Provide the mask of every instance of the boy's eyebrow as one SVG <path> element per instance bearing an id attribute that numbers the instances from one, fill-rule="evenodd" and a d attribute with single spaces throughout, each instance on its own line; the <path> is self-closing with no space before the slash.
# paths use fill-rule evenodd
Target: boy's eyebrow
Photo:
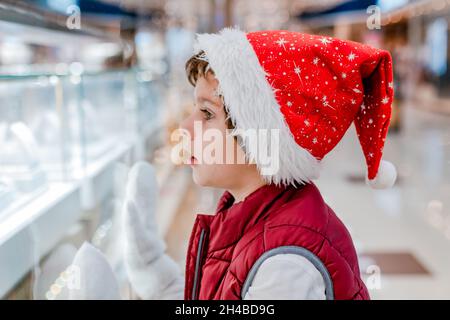
<path id="1" fill-rule="evenodd" d="M 216 104 L 218 103 L 212 100 L 207 97 L 198 97 L 198 102 L 209 102 L 215 106 L 219 106 Z"/>

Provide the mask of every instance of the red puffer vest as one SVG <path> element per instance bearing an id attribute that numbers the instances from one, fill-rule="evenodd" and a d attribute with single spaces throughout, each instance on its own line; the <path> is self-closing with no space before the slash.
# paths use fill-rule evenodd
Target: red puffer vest
<path id="1" fill-rule="evenodd" d="M 369 294 L 361 278 L 356 254 L 351 237 L 343 224 L 329 207 L 325 203 L 314 183 L 298 187 L 278 187 L 274 185 L 265 185 L 247 196 L 244 201 L 234 204 L 234 197 L 227 191 L 221 197 L 215 215 L 197 215 L 191 236 L 187 253 L 186 270 L 185 299 L 243 299 L 258 268 L 265 259 L 276 254 L 293 253 L 302 255 L 314 264 L 324 278 L 327 299 L 369 299 Z"/>

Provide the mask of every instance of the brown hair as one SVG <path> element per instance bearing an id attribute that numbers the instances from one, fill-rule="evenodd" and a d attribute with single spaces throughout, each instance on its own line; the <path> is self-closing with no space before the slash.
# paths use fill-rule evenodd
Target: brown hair
<path id="1" fill-rule="evenodd" d="M 192 56 L 186 63 L 185 67 L 186 73 L 189 83 L 193 86 L 195 86 L 198 78 L 206 76 L 208 72 L 214 73 L 205 57 L 205 51 L 200 51 L 200 52 Z"/>
<path id="2" fill-rule="evenodd" d="M 197 82 L 200 77 L 206 77 L 208 71 L 214 75 L 214 72 L 210 66 L 206 58 L 205 52 L 203 50 L 188 59 L 185 65 L 186 74 L 189 82 L 192 86 L 195 86 Z M 224 110 L 227 116 L 227 120 L 226 122 L 228 129 L 232 129 L 235 127 L 232 121 L 229 116 L 228 109 L 223 102 Z M 222 101 L 224 100 L 222 95 L 220 95 Z"/>

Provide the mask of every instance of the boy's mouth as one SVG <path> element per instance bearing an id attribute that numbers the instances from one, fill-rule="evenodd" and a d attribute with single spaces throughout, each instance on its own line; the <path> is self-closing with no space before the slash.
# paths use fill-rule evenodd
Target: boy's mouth
<path id="1" fill-rule="evenodd" d="M 196 165 L 198 163 L 197 159 L 193 156 L 191 156 L 189 160 L 189 163 L 188 164 L 192 166 L 192 165 Z"/>

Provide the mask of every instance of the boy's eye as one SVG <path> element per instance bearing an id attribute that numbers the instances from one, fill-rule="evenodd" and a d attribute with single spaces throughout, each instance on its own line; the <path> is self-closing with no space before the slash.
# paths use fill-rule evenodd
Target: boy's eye
<path id="1" fill-rule="evenodd" d="M 206 120 L 210 120 L 213 116 L 213 113 L 212 113 L 206 109 L 201 109 L 200 111 L 203 113 Z"/>

